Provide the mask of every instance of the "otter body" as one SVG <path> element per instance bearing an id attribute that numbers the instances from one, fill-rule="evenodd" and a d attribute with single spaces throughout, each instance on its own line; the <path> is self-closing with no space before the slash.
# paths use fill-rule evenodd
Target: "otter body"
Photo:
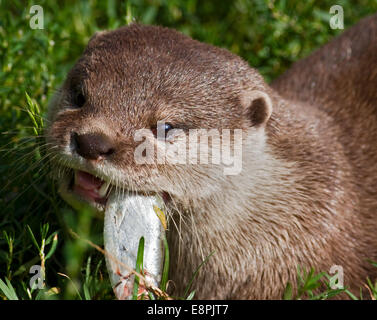
<path id="1" fill-rule="evenodd" d="M 169 226 L 168 237 L 171 258 L 169 278 L 175 283 L 173 295 L 181 296 L 199 265 L 207 258 L 192 286 L 198 299 L 281 299 L 288 281 L 295 287 L 298 267 L 328 272 L 333 265 L 342 266 L 344 273 L 344 284 L 356 295 L 368 276 L 375 279 L 377 270 L 368 261 L 377 259 L 377 14 L 362 21 L 307 58 L 297 63 L 269 87 L 260 75 L 241 59 L 225 50 L 197 42 L 175 31 L 158 27 L 134 25 L 95 35 L 50 105 L 48 139 L 57 155 L 57 166 L 88 173 L 116 186 L 138 192 L 168 195 Z M 237 175 L 224 175 L 221 165 L 148 164 L 137 165 L 132 157 L 137 144 L 133 138 L 134 131 L 143 128 L 152 129 L 160 119 L 177 128 L 242 129 L 242 171 Z M 62 195 L 68 202 L 87 201 L 99 208 L 106 199 L 83 194 L 80 183 L 69 172 L 59 177 Z M 159 149 L 158 141 L 151 135 L 147 140 Z M 76 198 L 74 190 L 81 190 L 81 195 Z"/>

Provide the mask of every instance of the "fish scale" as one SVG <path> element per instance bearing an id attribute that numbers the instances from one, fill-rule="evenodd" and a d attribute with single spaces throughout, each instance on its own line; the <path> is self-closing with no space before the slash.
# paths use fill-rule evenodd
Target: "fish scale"
<path id="1" fill-rule="evenodd" d="M 161 207 L 162 201 L 156 196 L 146 196 L 134 193 L 113 192 L 108 199 L 105 211 L 104 226 L 104 243 L 105 249 L 113 258 L 106 257 L 107 268 L 110 276 L 110 280 L 116 296 L 119 300 L 131 299 L 132 297 L 134 282 L 134 276 L 130 271 L 135 269 L 140 238 L 144 236 L 144 250 L 143 269 L 147 283 L 156 287 L 158 287 L 162 274 L 164 254 L 164 247 L 163 242 L 165 230 L 160 220 L 154 210 L 154 206 Z"/>

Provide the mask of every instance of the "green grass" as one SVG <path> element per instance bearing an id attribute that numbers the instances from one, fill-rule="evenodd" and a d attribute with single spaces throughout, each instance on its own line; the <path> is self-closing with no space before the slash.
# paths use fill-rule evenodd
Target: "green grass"
<path id="1" fill-rule="evenodd" d="M 113 29 L 133 21 L 149 24 L 159 24 L 177 29 L 201 41 L 224 47 L 241 56 L 260 71 L 267 81 L 271 81 L 296 61 L 337 35 L 340 31 L 329 29 L 329 7 L 335 3 L 331 0 L 315 1 L 270 1 L 264 0 L 210 1 L 188 0 L 76 1 L 37 1 L 44 8 L 44 30 L 32 30 L 29 26 L 29 7 L 35 3 L 31 1 L 0 1 L 0 235 L 0 299 L 113 299 L 103 255 L 85 241 L 73 237 L 71 230 L 78 234 L 81 239 L 87 239 L 99 246 L 103 245 L 102 233 L 103 221 L 91 212 L 75 212 L 58 197 L 54 184 L 48 177 L 49 168 L 43 146 L 43 129 L 48 101 L 82 51 L 92 34 L 97 30 Z M 356 3 L 343 0 L 336 3 L 343 6 L 345 14 L 345 27 L 350 26 L 361 18 L 377 11 L 377 2 L 373 0 L 360 0 Z M 28 271 L 32 265 L 42 265 L 45 275 L 45 286 L 44 290 L 30 289 L 29 282 L 32 275 Z M 376 295 L 377 285 L 369 282 L 370 291 Z"/>

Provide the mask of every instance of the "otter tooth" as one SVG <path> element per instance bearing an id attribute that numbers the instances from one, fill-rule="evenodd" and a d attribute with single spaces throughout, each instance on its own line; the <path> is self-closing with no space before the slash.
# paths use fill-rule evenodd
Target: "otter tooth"
<path id="1" fill-rule="evenodd" d="M 105 197 L 106 194 L 110 185 L 110 182 L 107 182 L 103 183 L 103 184 L 99 190 L 98 193 L 101 198 Z"/>

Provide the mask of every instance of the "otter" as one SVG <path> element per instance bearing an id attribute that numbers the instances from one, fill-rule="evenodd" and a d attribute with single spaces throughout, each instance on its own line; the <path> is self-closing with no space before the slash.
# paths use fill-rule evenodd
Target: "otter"
<path id="1" fill-rule="evenodd" d="M 90 40 L 82 56 L 70 71 L 65 82 L 51 101 L 48 114 L 49 124 L 46 130 L 60 192 L 65 200 L 76 208 L 88 204 L 102 211 L 112 190 L 118 188 L 144 194 L 158 194 L 163 196 L 168 211 L 169 225 L 167 233 L 171 259 L 169 275 L 176 296 L 182 295 L 199 265 L 205 261 L 192 285 L 198 299 L 281 299 L 288 281 L 296 291 L 297 266 L 328 272 L 333 265 L 342 266 L 344 273 L 344 285 L 356 295 L 368 276 L 375 279 L 377 271 L 367 260 L 377 260 L 377 14 L 364 19 L 303 60 L 299 61 L 270 85 L 246 61 L 224 49 L 200 42 L 178 32 L 164 27 L 134 24 L 114 30 L 96 33 Z M 151 133 L 144 140 L 160 149 L 162 143 L 176 144 L 175 138 L 168 142 L 158 141 L 155 133 L 158 121 L 165 121 L 163 129 L 167 135 L 173 128 L 186 132 L 190 129 L 240 129 L 242 133 L 242 170 L 237 174 L 224 175 L 224 164 L 136 163 L 133 153 L 140 143 L 134 140 L 134 133 L 140 129 L 147 129 Z"/>

